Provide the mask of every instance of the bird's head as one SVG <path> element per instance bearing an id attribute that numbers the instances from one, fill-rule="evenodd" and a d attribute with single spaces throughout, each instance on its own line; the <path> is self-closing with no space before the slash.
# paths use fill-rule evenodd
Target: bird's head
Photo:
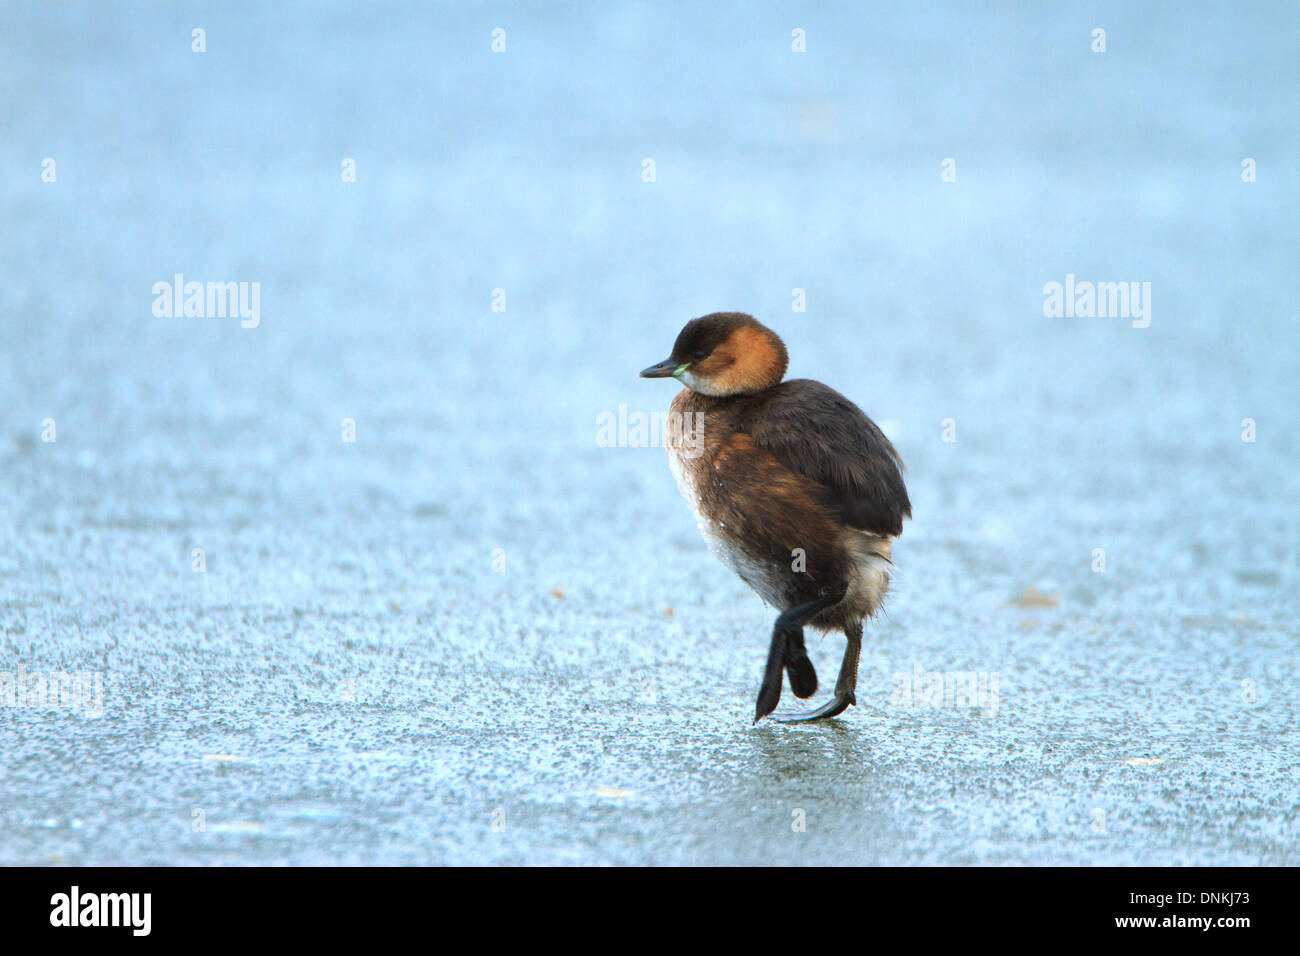
<path id="1" fill-rule="evenodd" d="M 714 313 L 689 321 L 678 336 L 669 358 L 640 372 L 640 377 L 651 378 L 675 377 L 687 387 L 703 395 L 718 397 L 755 393 L 777 385 L 784 376 L 788 363 L 787 351 L 780 337 L 749 315 L 742 313 Z"/>

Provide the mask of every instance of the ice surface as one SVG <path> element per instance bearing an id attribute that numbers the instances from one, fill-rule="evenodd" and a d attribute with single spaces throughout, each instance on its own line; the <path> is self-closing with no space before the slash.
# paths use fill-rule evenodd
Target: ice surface
<path id="1" fill-rule="evenodd" d="M 505 5 L 53 4 L 0 4 L 0 672 L 100 672 L 102 716 L 66 707 L 0 707 L 0 863 L 1297 863 L 1300 370 L 1297 317 L 1297 7 L 1069 6 L 956 12 L 907 6 Z M 794 375 L 827 381 L 887 426 L 906 462 L 915 515 L 898 544 L 889 613 L 868 629 L 857 709 L 820 727 L 749 726 L 773 615 L 701 543 L 659 448 L 599 446 L 599 414 L 665 411 L 673 386 L 635 373 L 665 356 L 685 319 L 722 308 L 752 311 L 787 339 Z M 1151 282 L 1152 320 L 1044 317 L 1043 286 L 1081 280 Z M 261 320 L 154 317 L 154 282 L 260 282 Z M 920 670 L 997 675 L 997 708 L 904 706 L 896 689 Z M 832 682 L 843 642 L 833 636 L 810 643 L 825 686 Z M 1107 29 L 1107 53 L 1090 52 L 1092 28 Z M 790 52 L 793 28 L 806 29 L 808 52 Z"/>

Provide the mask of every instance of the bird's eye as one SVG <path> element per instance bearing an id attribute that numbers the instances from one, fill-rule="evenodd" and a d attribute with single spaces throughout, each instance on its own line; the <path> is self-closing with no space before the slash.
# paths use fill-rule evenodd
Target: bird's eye
<path id="1" fill-rule="evenodd" d="M 692 359 L 695 361 L 700 361 L 707 357 L 707 352 L 703 350 L 696 350 L 693 354 Z"/>

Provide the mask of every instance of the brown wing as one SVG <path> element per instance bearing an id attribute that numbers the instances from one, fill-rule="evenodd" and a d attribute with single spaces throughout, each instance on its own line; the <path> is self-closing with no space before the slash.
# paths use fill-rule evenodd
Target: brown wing
<path id="1" fill-rule="evenodd" d="M 770 452 L 757 446 L 749 434 L 737 432 L 715 447 L 697 481 L 701 512 L 714 525 L 713 532 L 727 547 L 743 554 L 748 560 L 734 567 L 744 580 L 776 605 L 790 595 L 785 593 L 790 577 L 800 578 L 804 575 L 781 575 L 778 569 L 789 568 L 796 548 L 804 550 L 810 576 L 819 578 L 830 560 L 828 547 L 835 542 L 842 526 L 836 509 L 825 499 L 824 490 L 816 482 L 786 467 Z M 757 570 L 748 566 L 748 562 L 757 562 Z"/>
<path id="2" fill-rule="evenodd" d="M 904 518 L 911 518 L 910 502 L 903 478 L 901 458 L 883 432 L 853 403 L 833 389 L 812 380 L 792 380 L 774 388 L 755 404 L 742 428 L 752 436 L 755 445 L 770 452 L 785 467 L 812 480 L 822 488 L 827 503 L 838 509 L 845 525 L 880 535 L 899 536 Z"/>

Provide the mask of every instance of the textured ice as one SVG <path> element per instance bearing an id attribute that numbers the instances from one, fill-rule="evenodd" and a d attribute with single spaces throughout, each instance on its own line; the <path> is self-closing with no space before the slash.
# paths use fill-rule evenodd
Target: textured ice
<path id="1" fill-rule="evenodd" d="M 101 673 L 102 716 L 63 707 L 0 708 L 0 863 L 1297 863 L 1300 338 L 1296 331 L 1298 59 L 1296 6 L 934 10 L 881 6 L 419 5 L 128 5 L 0 4 L 0 671 Z M 751 311 L 786 337 L 794 375 L 829 382 L 886 425 L 906 462 L 915 515 L 897 546 L 889 611 L 867 631 L 857 709 L 821 727 L 749 726 L 772 614 L 704 548 L 659 448 L 599 446 L 600 412 L 666 410 L 673 388 L 635 373 L 665 355 L 684 320 L 719 308 Z M 226 318 L 154 318 L 151 286 L 180 272 L 195 280 L 260 282 L 261 326 Z M 1044 318 L 1043 285 L 1066 278 L 1152 283 L 1152 320 Z M 897 687 L 919 670 L 997 675 L 997 708 L 904 706 Z M 830 636 L 809 645 L 827 685 L 843 645 Z M 793 28 L 807 30 L 808 53 L 790 52 Z M 1096 26 L 1107 29 L 1107 53 L 1088 49 Z M 190 52 L 193 28 L 206 29 L 207 53 Z"/>

